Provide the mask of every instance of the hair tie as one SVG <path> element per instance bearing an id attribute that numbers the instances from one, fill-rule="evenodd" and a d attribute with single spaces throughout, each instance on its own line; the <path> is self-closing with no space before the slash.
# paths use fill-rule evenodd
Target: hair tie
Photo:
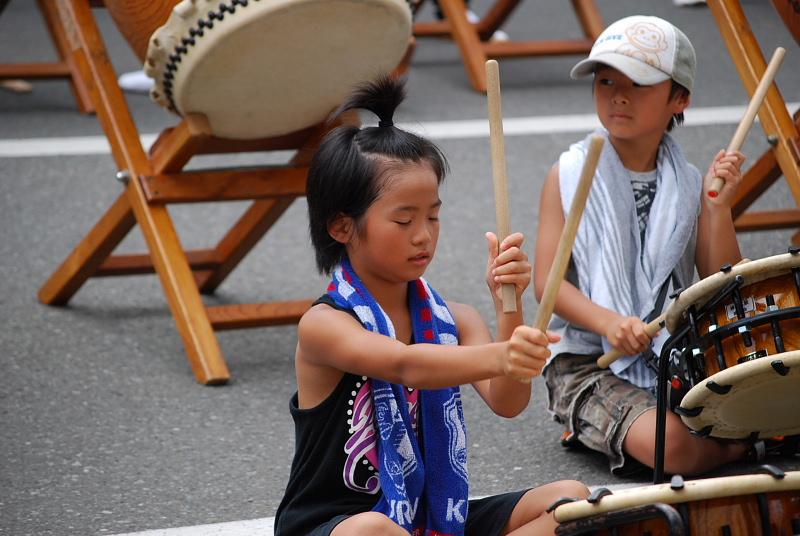
<path id="1" fill-rule="evenodd" d="M 386 121 L 380 120 L 378 124 L 379 127 L 391 127 L 395 124 L 390 120 L 388 120 Z"/>

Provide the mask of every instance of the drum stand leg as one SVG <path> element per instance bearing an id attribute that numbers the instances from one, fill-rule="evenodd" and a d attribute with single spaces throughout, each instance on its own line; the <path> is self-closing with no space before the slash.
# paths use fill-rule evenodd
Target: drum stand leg
<path id="1" fill-rule="evenodd" d="M 793 121 L 777 85 L 773 83 L 758 114 L 764 132 L 772 147 L 767 151 L 773 155 L 763 157 L 746 173 L 739 193 L 733 204 L 734 222 L 737 232 L 791 228 L 796 228 L 800 222 L 800 210 L 758 211 L 745 214 L 745 210 L 783 173 L 797 205 L 800 206 L 800 129 L 797 118 Z M 744 86 L 749 94 L 753 93 L 766 67 L 764 56 L 741 6 L 739 0 L 708 0 L 708 5 L 714 17 Z M 792 240 L 797 243 L 800 238 L 796 233 Z"/>
<path id="2" fill-rule="evenodd" d="M 76 100 L 80 113 L 93 113 L 95 109 L 89 94 L 89 88 L 80 75 L 78 67 L 70 50 L 71 45 L 67 31 L 56 12 L 56 8 L 51 0 L 38 0 L 40 11 L 46 25 L 56 51 L 60 61 L 52 62 L 20 63 L 0 64 L 0 79 L 66 79 L 69 83 Z M 0 1 L 0 15 L 8 1 L 9 0 Z"/>
<path id="3" fill-rule="evenodd" d="M 664 473 L 666 413 L 667 409 L 668 370 L 669 360 L 662 355 L 659 361 L 659 367 L 657 379 L 657 395 L 655 447 L 654 473 L 653 478 L 654 484 L 665 482 Z"/>

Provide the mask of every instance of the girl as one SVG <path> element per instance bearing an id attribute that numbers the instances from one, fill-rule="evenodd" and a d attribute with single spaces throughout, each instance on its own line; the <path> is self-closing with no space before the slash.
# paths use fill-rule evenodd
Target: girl
<path id="1" fill-rule="evenodd" d="M 458 385 L 470 382 L 496 414 L 512 418 L 527 406 L 532 388 L 513 378 L 537 376 L 549 355 L 547 345 L 558 338 L 523 325 L 521 295 L 531 280 L 531 266 L 521 248 L 522 234 L 511 235 L 500 245 L 493 234 L 487 233 L 489 252 L 487 279 L 498 315 L 498 342 L 492 342 L 488 328 L 472 307 L 443 300 L 422 277 L 436 250 L 439 228 L 439 185 L 447 171 L 445 158 L 433 143 L 393 126 L 392 115 L 404 97 L 403 83 L 387 78 L 362 86 L 339 112 L 363 107 L 380 117 L 378 127 L 342 127 L 329 134 L 315 155 L 309 174 L 307 190 L 311 235 L 319 271 L 333 276 L 328 291 L 300 320 L 295 361 L 298 389 L 289 406 L 296 426 L 296 449 L 287 490 L 276 515 L 275 535 L 445 535 L 552 534 L 556 522 L 545 509 L 561 496 L 585 497 L 589 491 L 580 482 L 566 481 L 477 500 L 468 500 L 465 428 Z M 503 314 L 499 291 L 502 283 L 515 284 L 518 314 Z"/>

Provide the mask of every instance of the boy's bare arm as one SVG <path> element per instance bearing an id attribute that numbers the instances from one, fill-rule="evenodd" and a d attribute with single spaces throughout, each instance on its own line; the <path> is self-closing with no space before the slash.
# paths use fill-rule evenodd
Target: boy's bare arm
<path id="1" fill-rule="evenodd" d="M 534 267 L 534 287 L 537 300 L 542 300 L 548 275 L 554 261 L 559 239 L 562 233 L 565 223 L 560 194 L 557 163 L 551 169 L 544 183 L 540 199 L 540 215 Z M 613 320 L 609 317 L 614 313 L 594 303 L 576 287 L 567 281 L 562 281 L 557 295 L 554 312 L 566 320 L 599 334 L 604 334 L 608 323 Z"/>
<path id="2" fill-rule="evenodd" d="M 745 159 L 744 155 L 738 151 L 720 151 L 714 158 L 704 179 L 704 183 L 698 229 L 696 252 L 696 264 L 699 276 L 705 278 L 717 271 L 726 263 L 735 264 L 742 259 L 737 239 L 731 209 L 734 198 L 742 179 L 741 166 Z M 715 176 L 722 179 L 726 182 L 717 197 L 709 197 L 707 193 Z"/>

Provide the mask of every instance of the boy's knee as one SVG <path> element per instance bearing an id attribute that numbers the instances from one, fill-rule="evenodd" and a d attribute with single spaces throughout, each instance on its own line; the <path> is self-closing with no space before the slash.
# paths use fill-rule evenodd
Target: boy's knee
<path id="1" fill-rule="evenodd" d="M 691 445 L 696 439 L 690 435 L 688 429 L 676 426 L 674 427 L 667 427 L 665 435 L 665 456 L 672 458 L 679 458 L 681 454 L 685 455 L 691 449 Z"/>
<path id="2" fill-rule="evenodd" d="M 665 470 L 672 474 L 689 474 L 693 472 L 696 465 L 697 449 L 697 438 L 690 435 L 688 429 L 681 429 L 674 427 L 671 429 L 667 429 L 665 436 L 664 461 Z"/>
<path id="3" fill-rule="evenodd" d="M 371 535 L 378 534 L 391 536 L 392 535 L 407 535 L 407 532 L 384 514 L 377 512 L 365 512 L 353 516 L 341 523 L 332 531 L 331 536 L 360 535 Z"/>

